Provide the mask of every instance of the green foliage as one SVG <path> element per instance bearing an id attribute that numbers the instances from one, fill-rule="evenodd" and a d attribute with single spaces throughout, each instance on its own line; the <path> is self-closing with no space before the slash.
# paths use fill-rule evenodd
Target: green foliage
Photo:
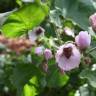
<path id="1" fill-rule="evenodd" d="M 35 87 L 31 85 L 28 85 L 28 84 L 24 86 L 24 96 L 36 96 L 37 95 L 36 91 L 37 91 Z"/>
<path id="2" fill-rule="evenodd" d="M 18 37 L 22 35 L 27 33 L 29 29 L 30 30 L 31 30 L 42 22 L 48 13 L 49 10 L 47 5 L 42 3 L 39 4 L 35 2 L 34 3 L 26 4 L 22 7 L 10 15 L 7 20 L 2 27 L 3 34 L 8 37 Z"/>
<path id="3" fill-rule="evenodd" d="M 22 93 L 24 85 L 25 85 L 25 89 L 27 85 L 24 84 L 28 83 L 29 80 L 35 76 L 37 77 L 40 82 L 40 77 L 41 79 L 43 75 L 41 71 L 33 65 L 31 64 L 19 64 L 19 66 L 18 64 L 14 70 L 13 69 L 13 74 L 11 78 L 12 82 L 17 89 L 18 96 L 20 96 L 21 92 Z M 24 93 L 26 94 L 26 92 Z M 18 78 L 18 79 L 17 80 L 17 78 Z M 27 90 L 27 89 L 26 88 L 26 90 Z M 26 96 L 27 95 L 25 95 L 25 96 Z"/>
<path id="4" fill-rule="evenodd" d="M 53 88 L 53 87 L 57 88 L 58 87 L 63 87 L 65 84 L 66 86 L 66 84 L 68 81 L 69 77 L 65 74 L 60 73 L 58 70 L 53 70 L 53 72 L 51 71 L 52 72 L 47 78 L 48 82 L 47 80 L 48 84 L 48 86 Z"/>
<path id="5" fill-rule="evenodd" d="M 80 86 L 80 87 L 78 91 L 79 91 L 80 95 L 81 96 L 95 96 L 96 94 L 94 90 L 91 89 L 93 88 L 91 88 L 86 84 L 82 86 Z"/>
<path id="6" fill-rule="evenodd" d="M 34 76 L 33 76 L 29 82 L 29 84 L 26 84 L 24 87 L 24 93 L 23 91 L 24 96 L 34 96 L 38 95 L 38 91 L 36 87 L 38 87 L 39 83 L 38 85 L 39 81 L 38 83 L 38 77 Z"/>
<path id="7" fill-rule="evenodd" d="M 10 11 L 16 7 L 17 6 L 16 1 L 17 0 L 0 0 L 0 13 L 1 13 L 5 12 Z"/>
<path id="8" fill-rule="evenodd" d="M 63 26 L 61 24 L 60 14 L 61 16 L 61 12 L 58 8 L 57 10 L 54 10 L 50 11 L 50 22 L 54 24 L 58 27 L 59 27 Z"/>
<path id="9" fill-rule="evenodd" d="M 80 75 L 80 78 L 85 79 L 87 79 L 89 83 L 92 87 L 96 88 L 96 71 L 91 71 L 90 69 L 86 69 L 82 71 Z"/>
<path id="10" fill-rule="evenodd" d="M 11 41 L 13 39 L 2 38 L 0 35 L 0 96 L 6 96 L 6 94 L 9 96 L 15 96 L 16 92 L 18 96 L 65 96 L 63 95 L 70 96 L 79 96 L 75 94 L 77 93 L 78 91 L 80 96 L 96 96 L 96 70 L 91 66 L 95 65 L 96 61 L 96 35 L 94 31 L 93 31 L 91 27 L 89 29 L 89 16 L 95 12 L 96 11 L 96 7 L 94 6 L 96 2 L 92 0 L 34 0 L 36 1 L 29 3 L 28 1 L 27 3 L 20 0 L 13 1 L 7 0 L 1 0 L 0 2 L 0 6 L 2 5 L 3 8 L 0 9 L 1 13 L 6 11 L 5 5 L 7 4 L 7 11 L 11 10 L 16 7 L 16 3 L 19 5 L 17 9 L 17 10 L 10 14 L 6 15 L 7 19 L 2 26 L 1 30 L 3 35 L 9 38 L 15 38 L 23 37 L 28 39 L 28 31 L 38 26 L 42 26 L 45 30 L 45 35 L 40 38 L 39 39 L 36 33 L 37 39 L 35 42 L 34 46 L 31 46 L 31 48 L 27 48 L 23 51 L 18 52 L 20 45 L 22 50 L 28 43 L 33 42 L 22 43 L 23 41 L 18 42 L 19 38 L 15 43 L 15 39 Z M 71 42 L 75 47 L 76 42 L 74 42 L 75 40 L 76 35 L 82 30 L 89 31 L 89 32 L 92 36 L 92 41 L 91 45 L 88 49 L 84 50 L 81 50 L 78 45 L 78 49 L 80 50 L 81 56 L 81 62 L 80 67 L 75 70 L 73 70 L 69 72 L 64 72 L 63 74 L 63 70 L 59 69 L 59 68 L 56 61 L 55 55 L 60 46 L 66 43 Z M 35 48 L 39 46 L 44 46 L 43 52 L 46 48 L 51 50 L 53 56 L 50 60 L 46 60 L 44 52 L 40 55 L 35 54 Z M 71 28 L 74 33 L 75 37 L 69 36 L 66 34 L 64 28 L 66 27 Z M 17 48 L 14 52 L 14 47 Z M 0 21 L 4 20 L 2 19 L 2 17 Z M 5 88 L 8 87 L 8 90 Z M 87 60 L 85 60 L 86 58 L 87 56 Z M 13 42 L 13 46 L 11 46 L 12 45 Z M 3 17 L 5 16 L 0 16 Z M 11 43 L 8 42 L 10 41 Z M 19 45 L 17 44 L 20 43 Z"/>
<path id="11" fill-rule="evenodd" d="M 65 18 L 70 19 L 75 22 L 78 24 L 76 25 L 79 25 L 82 29 L 87 30 L 88 30 L 89 24 L 89 16 L 94 12 L 95 12 L 96 9 L 95 8 L 93 5 L 93 4 L 92 0 L 70 0 L 72 1 L 68 0 L 56 0 L 55 3 L 55 7 L 60 8 L 60 9 L 62 13 L 61 15 Z"/>
<path id="12" fill-rule="evenodd" d="M 47 77 L 47 86 L 51 87 L 51 88 L 55 87 L 53 88 L 62 87 L 67 84 L 67 83 L 69 79 L 69 78 L 66 74 L 62 73 L 60 73 L 60 72 L 56 66 L 55 62 L 56 61 L 52 59 L 48 61 L 49 68 L 48 71 L 49 71 Z"/>

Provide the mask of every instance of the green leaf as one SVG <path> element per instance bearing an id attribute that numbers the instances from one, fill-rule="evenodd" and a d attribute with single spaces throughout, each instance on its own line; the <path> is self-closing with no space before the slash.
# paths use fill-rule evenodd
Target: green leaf
<path id="1" fill-rule="evenodd" d="M 90 52 L 89 53 L 92 58 L 92 62 L 93 64 L 96 63 L 96 49 L 94 50 L 91 49 L 93 49 L 96 47 L 96 38 L 94 37 L 92 37 L 91 44 L 91 45 L 86 52 Z M 93 50 L 91 51 L 89 50 Z M 95 35 L 94 34 L 94 36 L 95 36 Z"/>
<path id="2" fill-rule="evenodd" d="M 64 74 L 60 73 L 60 72 L 56 66 L 55 61 L 56 60 L 51 59 L 53 60 L 49 60 L 48 64 L 49 62 L 48 66 L 49 64 L 49 72 L 47 76 L 47 86 L 54 88 L 55 87 L 62 87 L 68 82 L 69 78 L 64 72 Z"/>
<path id="3" fill-rule="evenodd" d="M 85 79 L 87 79 L 89 84 L 93 87 L 96 88 L 96 71 L 92 71 L 88 69 L 83 70 L 80 74 L 80 78 Z"/>
<path id="4" fill-rule="evenodd" d="M 48 76 L 47 81 L 48 79 L 47 83 L 48 81 L 48 86 L 51 87 L 62 87 L 68 82 L 69 78 L 66 74 L 61 74 L 58 70 L 54 70 L 53 74 L 52 72 L 50 76 Z"/>
<path id="5" fill-rule="evenodd" d="M 78 92 L 79 90 L 78 94 L 76 94 L 74 95 L 78 96 L 79 93 L 80 96 L 95 96 L 95 92 L 96 91 L 92 90 L 93 89 L 89 87 L 88 84 L 84 84 L 82 87 L 81 85 L 79 89 Z"/>
<path id="6" fill-rule="evenodd" d="M 22 94 L 24 85 L 27 84 L 30 79 L 35 76 L 35 78 L 36 76 L 39 82 L 40 78 L 42 78 L 43 74 L 38 68 L 31 64 L 20 64 L 18 65 L 14 68 L 12 77 L 11 78 L 12 84 L 17 88 L 17 92 L 18 96 L 22 96 L 20 95 Z"/>
<path id="7" fill-rule="evenodd" d="M 96 9 L 95 8 L 93 5 L 93 4 L 92 0 L 56 0 L 55 5 L 55 7 L 57 7 L 61 9 L 62 11 L 62 15 L 66 18 L 68 18 L 72 20 L 78 24 L 82 29 L 87 30 L 88 30 L 89 24 L 89 16 L 94 13 Z"/>
<path id="8" fill-rule="evenodd" d="M 31 29 L 39 25 L 44 19 L 48 13 L 49 10 L 47 5 L 42 3 L 39 4 L 35 2 L 36 3 L 32 3 L 26 4 L 22 7 L 9 16 L 7 20 L 2 27 L 2 31 L 5 36 L 10 37 L 17 37 L 21 36 L 21 35 L 26 33 L 27 32 L 29 31 L 27 30 L 33 30 Z"/>
<path id="9" fill-rule="evenodd" d="M 57 10 L 51 10 L 50 12 L 50 16 L 49 14 L 50 18 L 50 22 L 54 24 L 58 27 L 62 27 L 61 23 L 60 14 L 61 16 L 61 12 L 58 8 Z"/>
<path id="10" fill-rule="evenodd" d="M 36 96 L 38 93 L 37 89 L 35 88 L 38 87 L 38 78 L 35 76 L 31 78 L 30 83 L 31 84 L 26 84 L 24 87 L 24 94 L 23 92 L 24 96 Z"/>
<path id="11" fill-rule="evenodd" d="M 16 0 L 16 3 L 20 6 L 22 6 L 23 2 L 22 4 L 22 0 Z"/>
<path id="12" fill-rule="evenodd" d="M 87 87 L 81 86 L 79 90 L 80 96 L 90 96 L 89 93 L 89 91 Z"/>
<path id="13" fill-rule="evenodd" d="M 55 29 L 52 23 L 47 23 L 46 21 L 46 25 L 44 22 L 43 27 L 46 31 L 45 33 L 46 37 L 50 37 L 51 36 L 55 37 L 56 36 L 55 31 Z"/>
<path id="14" fill-rule="evenodd" d="M 35 87 L 27 84 L 24 86 L 24 96 L 36 96 L 37 94 L 37 92 L 35 91 L 37 91 Z"/>

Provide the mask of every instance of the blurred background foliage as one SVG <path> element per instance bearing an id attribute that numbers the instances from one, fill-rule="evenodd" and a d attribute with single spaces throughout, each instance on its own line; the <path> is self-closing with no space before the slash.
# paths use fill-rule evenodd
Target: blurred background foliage
<path id="1" fill-rule="evenodd" d="M 16 0 L 0 0 L 0 13 L 1 13 L 5 12 L 10 11 L 15 8 L 16 8 L 17 5 Z"/>

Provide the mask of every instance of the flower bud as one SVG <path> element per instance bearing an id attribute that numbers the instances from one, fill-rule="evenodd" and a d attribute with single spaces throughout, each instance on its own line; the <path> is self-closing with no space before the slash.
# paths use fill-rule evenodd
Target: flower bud
<path id="1" fill-rule="evenodd" d="M 89 17 L 89 19 L 90 25 L 91 25 L 93 30 L 96 31 L 96 13 L 95 13 Z"/>
<path id="2" fill-rule="evenodd" d="M 38 47 L 36 47 L 35 50 L 35 54 L 39 56 L 42 55 L 43 55 L 44 49 L 44 47 L 42 46 Z"/>
<path id="3" fill-rule="evenodd" d="M 46 60 L 48 60 L 52 58 L 52 53 L 50 49 L 45 49 L 44 54 Z"/>
<path id="4" fill-rule="evenodd" d="M 65 44 L 61 46 L 60 47 L 57 51 L 56 56 L 55 54 L 56 61 L 58 65 L 59 68 L 64 71 L 70 71 L 71 70 L 79 67 L 81 56 L 80 52 L 75 45 L 71 43 L 66 43 L 68 44 Z"/>
<path id="5" fill-rule="evenodd" d="M 89 57 L 85 57 L 84 59 L 84 63 L 88 65 L 92 63 L 91 58 Z"/>
<path id="6" fill-rule="evenodd" d="M 80 49 L 85 49 L 90 46 L 91 41 L 91 37 L 88 33 L 87 31 L 82 31 L 75 37 L 75 41 L 77 45 Z"/>
<path id="7" fill-rule="evenodd" d="M 42 65 L 44 71 L 47 72 L 48 72 L 48 64 L 46 63 Z"/>

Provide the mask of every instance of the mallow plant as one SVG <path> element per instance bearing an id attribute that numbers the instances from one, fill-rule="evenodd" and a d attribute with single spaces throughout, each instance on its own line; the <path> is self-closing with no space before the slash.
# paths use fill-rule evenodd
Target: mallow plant
<path id="1" fill-rule="evenodd" d="M 1 15 L 4 21 L 1 25 L 0 46 L 0 96 L 66 96 L 96 96 L 96 39 L 95 32 L 96 30 L 96 14 L 95 12 L 96 8 L 93 6 L 95 1 L 89 2 L 92 0 L 84 1 L 80 1 L 73 0 L 75 5 L 71 8 L 72 1 L 68 0 L 31 0 L 17 0 L 18 8 L 8 14 L 5 21 L 5 16 Z M 77 16 L 77 13 L 79 14 L 81 15 Z M 81 9 L 84 7 L 86 9 Z M 78 9 L 80 11 L 75 11 Z M 70 11 L 69 13 L 66 11 Z M 73 9 L 78 8 L 75 10 Z"/>

